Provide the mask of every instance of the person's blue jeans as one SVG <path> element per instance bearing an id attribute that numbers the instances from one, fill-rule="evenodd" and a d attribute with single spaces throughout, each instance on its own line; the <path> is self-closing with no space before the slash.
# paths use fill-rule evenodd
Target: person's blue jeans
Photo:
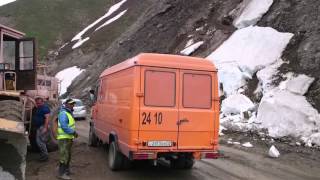
<path id="1" fill-rule="evenodd" d="M 45 158 L 43 157 L 48 157 L 48 152 L 47 148 L 46 143 L 48 140 L 48 132 L 46 133 L 42 133 L 42 131 L 44 127 L 42 125 L 41 127 L 37 129 L 36 136 L 36 141 L 40 151 L 40 157 Z"/>

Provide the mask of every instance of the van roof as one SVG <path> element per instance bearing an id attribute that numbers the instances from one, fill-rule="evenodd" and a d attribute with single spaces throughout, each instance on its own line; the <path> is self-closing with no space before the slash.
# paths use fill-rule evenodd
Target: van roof
<path id="1" fill-rule="evenodd" d="M 102 73 L 100 77 L 102 77 L 133 66 L 142 66 L 163 67 L 167 68 L 186 69 L 192 70 L 207 71 L 217 71 L 213 63 L 208 60 L 205 60 L 201 58 L 184 56 L 173 55 L 165 54 L 164 54 L 142 53 L 134 57 L 123 62 L 113 66 L 107 69 Z"/>

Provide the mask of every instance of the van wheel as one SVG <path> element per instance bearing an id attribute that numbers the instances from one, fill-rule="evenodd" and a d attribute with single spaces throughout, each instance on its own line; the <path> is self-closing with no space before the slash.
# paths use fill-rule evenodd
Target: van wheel
<path id="1" fill-rule="evenodd" d="M 123 155 L 118 150 L 116 143 L 113 141 L 112 141 L 109 146 L 108 158 L 109 166 L 112 171 L 120 170 L 122 167 L 123 159 Z"/>
<path id="2" fill-rule="evenodd" d="M 90 125 L 89 136 L 89 146 L 96 147 L 98 144 L 98 139 L 95 133 L 94 134 L 94 129 L 92 125 Z"/>
<path id="3" fill-rule="evenodd" d="M 183 156 L 176 159 L 172 159 L 170 162 L 171 167 L 175 169 L 191 169 L 193 167 L 194 163 L 195 162 L 193 157 L 187 157 Z"/>

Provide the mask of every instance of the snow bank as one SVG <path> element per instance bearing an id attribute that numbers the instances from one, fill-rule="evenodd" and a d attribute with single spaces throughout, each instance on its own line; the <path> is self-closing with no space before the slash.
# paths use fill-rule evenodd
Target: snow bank
<path id="1" fill-rule="evenodd" d="M 273 3 L 273 0 L 250 0 L 250 1 L 239 17 L 235 19 L 234 23 L 233 23 L 235 27 L 240 28 L 238 29 L 243 28 L 253 25 L 255 25 L 261 18 L 269 9 Z"/>
<path id="2" fill-rule="evenodd" d="M 194 44 L 189 46 L 180 52 L 181 54 L 186 55 L 187 55 L 187 56 L 191 54 L 195 51 L 205 42 L 202 41 L 200 41 Z"/>
<path id="3" fill-rule="evenodd" d="M 13 2 L 17 0 L 1 0 L 0 2 L 0 6 L 2 6 Z"/>
<path id="4" fill-rule="evenodd" d="M 304 96 L 294 94 L 288 91 L 276 90 L 270 92 L 263 97 L 259 106 L 258 111 L 257 122 L 260 122 L 262 127 L 267 128 L 270 136 L 273 137 L 278 137 L 289 136 L 298 137 L 302 136 L 304 137 L 308 137 L 315 131 L 319 130 L 320 117 L 316 109 L 313 108 Z"/>
<path id="5" fill-rule="evenodd" d="M 257 77 L 259 81 L 260 85 L 262 88 L 263 93 L 265 93 L 275 88 L 275 87 L 273 84 L 274 77 L 278 72 L 278 68 L 284 63 L 282 59 L 279 59 L 273 64 L 257 72 Z"/>
<path id="6" fill-rule="evenodd" d="M 311 84 L 314 82 L 315 78 L 310 77 L 303 74 L 299 74 L 301 75 L 293 76 L 295 75 L 290 75 L 287 81 L 284 81 L 281 85 L 283 90 L 284 89 L 285 89 L 291 92 L 296 94 L 303 95 L 307 92 Z"/>
<path id="7" fill-rule="evenodd" d="M 247 77 L 245 75 L 239 68 L 236 64 L 232 63 L 225 63 L 225 64 L 218 66 L 219 72 L 218 70 L 219 78 L 219 82 L 222 83 L 223 87 L 223 91 L 226 96 L 228 96 L 237 92 L 237 90 L 245 85 Z"/>
<path id="8" fill-rule="evenodd" d="M 75 78 L 83 72 L 85 70 L 82 70 L 79 68 L 75 66 L 68 68 L 61 71 L 56 74 L 55 77 L 59 79 L 61 81 L 60 90 L 60 95 L 61 95 L 67 92 L 67 89 Z"/>
<path id="9" fill-rule="evenodd" d="M 252 130 L 256 130 L 259 128 L 257 124 L 254 123 L 250 120 L 251 118 L 248 120 L 244 119 L 244 118 L 241 113 L 236 115 L 232 115 L 224 116 L 220 119 L 220 124 L 229 130 L 234 131 L 242 132 L 246 132 Z"/>
<path id="10" fill-rule="evenodd" d="M 251 76 L 257 71 L 262 69 L 271 64 L 272 64 L 281 57 L 283 51 L 293 36 L 293 34 L 289 33 L 281 33 L 270 27 L 265 27 L 252 26 L 237 30 L 228 40 L 223 43 L 220 47 L 207 57 L 207 59 L 212 60 L 219 68 L 219 65 L 228 62 L 236 62 L 240 68 L 242 72 L 246 72 Z"/>
<path id="11" fill-rule="evenodd" d="M 315 144 L 319 146 L 320 146 L 320 133 L 316 133 L 312 135 L 311 134 L 310 139 L 311 143 Z"/>
<path id="12" fill-rule="evenodd" d="M 226 115 L 235 114 L 239 114 L 246 111 L 250 110 L 254 108 L 254 104 L 253 103 L 249 98 L 244 95 L 240 94 L 236 94 L 229 96 L 229 97 L 222 101 L 222 105 L 221 109 L 222 113 Z"/>

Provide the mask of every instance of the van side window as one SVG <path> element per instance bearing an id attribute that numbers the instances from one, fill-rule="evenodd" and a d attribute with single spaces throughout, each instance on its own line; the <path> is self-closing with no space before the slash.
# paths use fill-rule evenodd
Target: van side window
<path id="1" fill-rule="evenodd" d="M 198 74 L 189 74 L 189 73 L 183 75 L 183 106 L 186 108 L 194 108 L 207 109 L 211 108 L 212 104 L 212 82 L 211 77 L 210 75 Z"/>
<path id="2" fill-rule="evenodd" d="M 167 107 L 174 107 L 175 105 L 176 80 L 176 74 L 173 72 L 157 71 L 151 70 L 149 70 L 145 72 L 145 94 L 144 103 L 146 106 Z"/>

